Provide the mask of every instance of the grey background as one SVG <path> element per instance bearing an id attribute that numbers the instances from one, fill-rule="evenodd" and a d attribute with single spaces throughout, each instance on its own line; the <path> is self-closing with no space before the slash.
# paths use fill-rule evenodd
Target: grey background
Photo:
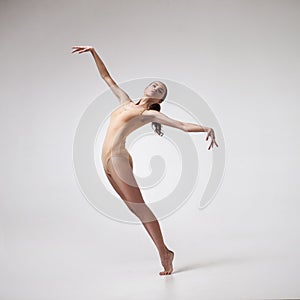
<path id="1" fill-rule="evenodd" d="M 300 296 L 299 277 L 299 148 L 298 130 L 299 120 L 299 9 L 300 1 L 38 1 L 2 1 L 0 3 L 1 144 L 0 261 L 0 299 L 134 299 L 183 299 L 283 298 Z M 189 202 L 173 215 L 160 223 L 168 246 L 175 251 L 174 275 L 162 278 L 157 273 L 162 269 L 153 243 L 142 226 L 115 222 L 101 215 L 85 200 L 78 187 L 73 173 L 72 150 L 73 137 L 80 117 L 91 101 L 107 88 L 99 76 L 90 54 L 71 55 L 72 45 L 91 45 L 95 47 L 115 80 L 120 83 L 134 78 L 149 77 L 168 78 L 186 85 L 207 101 L 221 124 L 226 144 L 227 165 L 223 184 L 212 204 L 202 211 L 198 210 L 198 195 L 192 196 Z"/>

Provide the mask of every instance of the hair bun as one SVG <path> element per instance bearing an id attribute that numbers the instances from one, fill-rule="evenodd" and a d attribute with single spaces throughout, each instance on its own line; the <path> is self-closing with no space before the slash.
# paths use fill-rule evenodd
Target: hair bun
<path id="1" fill-rule="evenodd" d="M 159 103 L 155 103 L 150 105 L 149 109 L 152 110 L 160 111 L 161 107 Z"/>

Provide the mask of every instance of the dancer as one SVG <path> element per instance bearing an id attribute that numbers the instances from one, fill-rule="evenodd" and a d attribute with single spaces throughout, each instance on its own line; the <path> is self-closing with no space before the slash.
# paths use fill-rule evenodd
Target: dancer
<path id="1" fill-rule="evenodd" d="M 135 130 L 151 122 L 153 130 L 162 137 L 161 124 L 177 128 L 186 132 L 207 132 L 206 141 L 211 136 L 211 142 L 208 150 L 212 149 L 214 144 L 218 147 L 213 129 L 196 124 L 184 122 L 170 118 L 166 115 L 160 112 L 160 105 L 167 96 L 167 87 L 162 81 L 155 81 L 149 84 L 144 90 L 144 95 L 135 104 L 126 92 L 120 88 L 110 75 L 106 67 L 94 48 L 90 46 L 72 46 L 72 53 L 78 53 L 91 52 L 101 76 L 108 85 L 113 93 L 117 98 L 119 102 L 119 106 L 112 112 L 108 129 L 103 144 L 101 157 L 105 173 L 109 181 L 115 190 L 133 214 L 135 214 L 140 220 L 156 246 L 164 269 L 158 275 L 170 275 L 173 271 L 173 266 L 174 252 L 166 246 L 162 235 L 159 223 L 150 208 L 146 205 L 133 173 L 133 161 L 131 156 L 125 146 L 127 136 Z"/>

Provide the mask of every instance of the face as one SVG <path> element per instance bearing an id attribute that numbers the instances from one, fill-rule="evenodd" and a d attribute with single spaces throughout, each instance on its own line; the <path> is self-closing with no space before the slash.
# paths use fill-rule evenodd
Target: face
<path id="1" fill-rule="evenodd" d="M 145 88 L 144 92 L 145 96 L 146 96 L 154 98 L 162 99 L 164 96 L 166 92 L 166 89 L 164 85 L 160 82 L 158 81 L 154 81 L 156 82 L 152 82 L 149 86 Z"/>

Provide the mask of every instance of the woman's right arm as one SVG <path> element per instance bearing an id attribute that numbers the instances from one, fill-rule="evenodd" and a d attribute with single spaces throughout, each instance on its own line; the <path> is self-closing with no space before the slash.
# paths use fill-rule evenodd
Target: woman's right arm
<path id="1" fill-rule="evenodd" d="M 100 57 L 98 55 L 96 51 L 92 46 L 90 50 L 90 51 L 95 61 L 101 77 L 105 80 L 107 77 L 111 78 L 111 77 L 108 71 Z"/>
<path id="2" fill-rule="evenodd" d="M 79 53 L 90 51 L 95 61 L 100 74 L 100 75 L 111 89 L 114 94 L 119 100 L 120 104 L 121 104 L 127 101 L 131 101 L 127 93 L 119 87 L 115 81 L 113 80 L 104 64 L 102 60 L 99 56 L 94 48 L 89 46 L 75 46 L 71 48 L 75 48 L 72 53 L 77 51 Z"/>

